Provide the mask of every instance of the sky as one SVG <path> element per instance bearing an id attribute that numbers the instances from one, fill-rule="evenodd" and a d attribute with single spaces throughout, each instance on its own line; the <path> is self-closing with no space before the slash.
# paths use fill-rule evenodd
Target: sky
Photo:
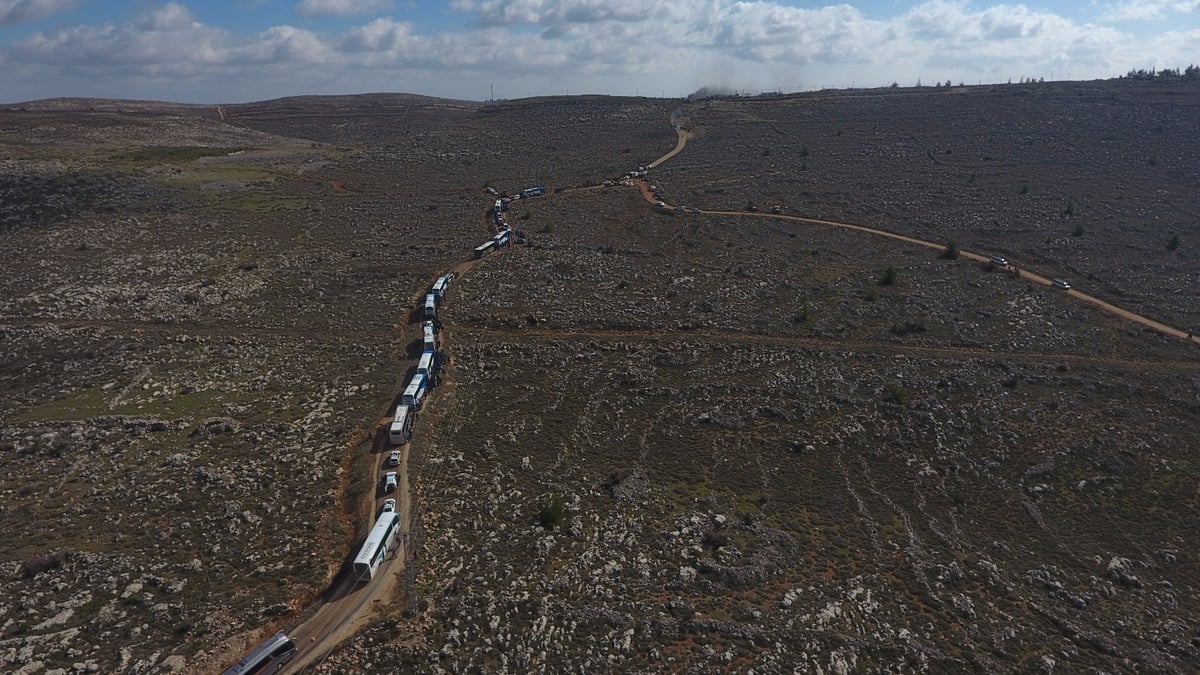
<path id="1" fill-rule="evenodd" d="M 313 0 L 0 0 L 0 102 L 9 103 L 52 97 L 105 97 L 204 103 L 233 103 L 296 95 L 401 92 L 470 100 L 587 93 L 678 97 L 706 86 L 749 93 L 943 82 L 978 84 L 1036 79 L 1079 80 L 1114 77 L 1135 69 L 1183 68 L 1200 60 L 1200 0 L 1039 0 L 1015 4 L 965 0 L 852 0 L 842 3 L 789 0 Z"/>

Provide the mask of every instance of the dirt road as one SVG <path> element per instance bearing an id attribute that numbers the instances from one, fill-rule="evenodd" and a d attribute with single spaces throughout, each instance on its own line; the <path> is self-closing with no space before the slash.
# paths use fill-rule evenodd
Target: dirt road
<path id="1" fill-rule="evenodd" d="M 408 536 L 412 531 L 421 506 L 413 503 L 413 490 L 409 480 L 409 443 L 402 447 L 402 461 L 396 469 L 400 479 L 397 497 L 402 529 L 395 551 L 380 567 L 373 582 L 361 583 L 344 574 L 327 593 L 327 599 L 313 610 L 309 618 L 289 633 L 300 650 L 298 656 L 285 668 L 285 672 L 299 672 L 307 668 L 320 669 L 320 661 L 340 643 L 352 637 L 367 621 L 379 603 L 390 602 L 395 596 L 408 555 Z M 943 244 L 856 224 L 790 215 L 728 210 L 703 212 L 714 215 L 771 219 L 854 230 L 936 250 L 944 250 Z M 1136 322 L 1167 335 L 1200 343 L 1200 339 L 1184 331 L 1121 308 L 1076 290 L 1068 290 L 1067 295 L 1128 320 Z M 932 348 L 876 344 L 868 345 L 856 344 L 855 349 L 869 348 L 883 352 L 919 350 L 929 355 L 979 358 L 991 355 L 987 350 L 956 348 Z M 676 123 L 677 142 L 674 148 L 648 165 L 652 168 L 659 166 L 683 151 L 693 134 Z M 379 485 L 383 451 L 387 441 L 377 440 L 372 452 L 371 484 Z M 829 344 L 806 338 L 777 338 L 765 336 L 756 339 L 787 344 L 829 348 Z M 1052 280 L 1044 276 L 1020 269 L 1013 276 L 1051 287 Z M 462 276 L 483 260 L 470 258 L 459 262 L 452 270 L 457 276 Z M 1069 354 L 1027 355 L 1036 357 L 1087 361 L 1091 357 Z M 638 181 L 637 186 L 644 199 L 653 205 L 658 199 L 649 191 L 647 181 Z M 959 251 L 962 257 L 984 263 L 989 261 L 989 256 L 969 251 Z M 549 339 L 559 339 L 574 333 L 566 330 L 558 335 L 545 335 Z M 1147 364 L 1130 361 L 1126 365 L 1137 367 Z M 707 339 L 721 339 L 719 335 L 702 335 Z M 386 434 L 376 433 L 376 439 L 386 439 Z M 404 345 L 405 331 L 401 327 L 401 340 Z M 372 515 L 378 513 L 377 502 Z"/>
<path id="2" fill-rule="evenodd" d="M 766 218 L 849 229 L 884 237 L 936 250 L 944 250 L 946 245 L 879 229 L 850 223 L 790 215 L 728 210 L 703 211 L 707 214 L 744 217 Z M 1183 330 L 1127 310 L 1075 289 L 1065 292 L 1070 296 L 1093 305 L 1116 316 L 1135 322 L 1169 336 L 1183 339 L 1195 344 L 1200 344 L 1200 337 Z M 683 150 L 692 134 L 677 126 L 677 144 L 672 150 L 651 163 L 650 168 L 659 166 Z M 1052 287 L 1052 279 L 1020 268 L 1016 277 Z M 983 263 L 989 262 L 989 256 L 973 252 L 960 250 L 960 256 Z M 646 201 L 653 205 L 658 199 L 649 192 L 646 181 L 640 181 L 639 190 Z M 667 204 L 667 208 L 674 208 L 673 204 Z"/>

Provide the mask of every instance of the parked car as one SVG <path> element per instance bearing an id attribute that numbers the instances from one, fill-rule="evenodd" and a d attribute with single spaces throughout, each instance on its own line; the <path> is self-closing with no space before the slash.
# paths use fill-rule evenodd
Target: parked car
<path id="1" fill-rule="evenodd" d="M 401 450 L 393 450 L 389 455 L 387 462 L 387 466 L 396 466 L 400 463 L 401 459 Z"/>
<path id="2" fill-rule="evenodd" d="M 390 498 L 385 500 L 384 499 L 382 510 L 383 513 L 395 512 L 397 503 L 395 498 Z"/>
<path id="3" fill-rule="evenodd" d="M 1052 280 L 1053 287 L 1066 290 L 1071 288 L 1070 283 L 1062 279 L 1056 278 Z"/>
<path id="4" fill-rule="evenodd" d="M 393 471 L 385 473 L 384 484 L 384 492 L 391 492 L 397 489 L 398 485 L 398 473 Z"/>
<path id="5" fill-rule="evenodd" d="M 998 255 L 992 255 L 989 259 L 990 263 L 1001 267 L 1005 267 L 1009 266 L 1009 263 L 1005 257 Z"/>

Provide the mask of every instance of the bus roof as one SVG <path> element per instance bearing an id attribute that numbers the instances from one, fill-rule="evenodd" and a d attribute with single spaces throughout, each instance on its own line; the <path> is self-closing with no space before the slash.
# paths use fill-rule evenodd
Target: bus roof
<path id="1" fill-rule="evenodd" d="M 243 672 L 247 665 L 255 664 L 265 656 L 269 655 L 281 645 L 291 640 L 284 631 L 280 631 L 258 646 L 242 659 L 238 661 L 235 665 L 224 671 L 223 675 L 237 675 Z"/>
<path id="2" fill-rule="evenodd" d="M 391 511 L 381 514 L 363 544 L 355 560 L 355 564 L 362 564 L 369 565 L 375 554 L 378 546 L 385 540 L 387 531 L 399 520 L 399 514 Z"/>

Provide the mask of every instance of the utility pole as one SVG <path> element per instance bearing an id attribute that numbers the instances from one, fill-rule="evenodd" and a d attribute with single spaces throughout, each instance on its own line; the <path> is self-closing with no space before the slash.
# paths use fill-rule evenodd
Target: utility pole
<path id="1" fill-rule="evenodd" d="M 490 101 L 494 103 L 494 84 L 490 84 L 489 86 L 490 90 Z"/>

